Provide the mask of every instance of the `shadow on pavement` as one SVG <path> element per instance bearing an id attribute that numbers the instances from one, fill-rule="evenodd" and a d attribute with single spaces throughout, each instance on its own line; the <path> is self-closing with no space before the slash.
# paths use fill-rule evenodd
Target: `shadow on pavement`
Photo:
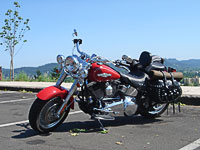
<path id="1" fill-rule="evenodd" d="M 17 139 L 21 139 L 30 137 L 38 135 L 37 134 L 37 133 L 31 129 L 29 123 L 26 123 L 22 124 L 17 124 L 16 126 L 23 128 L 24 129 L 11 131 L 14 133 L 20 133 L 18 135 L 12 136 L 12 138 Z"/>
<path id="2" fill-rule="evenodd" d="M 111 121 L 102 121 L 103 124 L 105 128 L 110 127 L 117 127 L 125 125 L 131 125 L 140 126 L 142 127 L 149 124 L 156 123 L 160 123 L 164 122 L 160 119 L 147 119 L 143 117 L 139 116 L 134 116 L 136 117 L 116 117 L 115 120 Z M 71 132 L 69 131 L 77 128 L 78 129 L 85 129 L 84 133 L 93 133 L 101 131 L 100 126 L 101 125 L 97 122 L 99 121 L 90 120 L 88 121 L 82 121 L 66 122 L 64 123 L 53 132 Z M 24 129 L 19 130 L 15 130 L 12 132 L 16 133 L 20 133 L 18 135 L 12 136 L 12 138 L 17 139 L 22 139 L 31 137 L 39 135 L 42 136 L 48 136 L 52 134 L 48 133 L 50 134 L 39 134 L 33 130 L 31 128 L 27 122 L 26 124 L 22 124 L 16 125 Z"/>
<path id="3" fill-rule="evenodd" d="M 160 119 L 149 119 L 139 116 L 131 117 L 127 117 L 121 116 L 119 117 L 115 117 L 115 120 L 109 121 L 102 120 L 101 122 L 102 122 L 105 128 L 110 127 L 118 127 L 126 125 L 133 125 L 137 126 L 151 124 L 153 123 L 164 122 Z M 100 127 L 100 123 L 99 125 L 98 121 L 92 120 L 88 120 L 90 121 L 83 121 L 85 122 L 80 121 L 72 122 L 67 122 L 63 123 L 60 127 L 55 130 L 55 132 L 71 132 L 69 131 L 77 128 L 78 129 L 83 129 L 87 130 L 83 133 L 88 133 L 101 131 Z"/>

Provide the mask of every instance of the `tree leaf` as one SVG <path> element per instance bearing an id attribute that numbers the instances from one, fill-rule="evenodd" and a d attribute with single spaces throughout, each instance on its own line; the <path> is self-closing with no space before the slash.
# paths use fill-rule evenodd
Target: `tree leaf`
<path id="1" fill-rule="evenodd" d="M 10 14 L 12 11 L 11 9 L 7 9 L 9 10 L 6 12 Z"/>
<path id="2" fill-rule="evenodd" d="M 115 144 L 119 145 L 123 145 L 124 144 L 120 141 L 116 142 Z"/>
<path id="3" fill-rule="evenodd" d="M 99 132 L 102 134 L 108 134 L 108 130 L 103 130 Z"/>
<path id="4" fill-rule="evenodd" d="M 71 133 L 71 136 L 78 136 L 80 134 L 76 133 Z"/>
<path id="5" fill-rule="evenodd" d="M 23 18 L 22 17 L 18 17 L 19 20 L 23 20 Z"/>
<path id="6" fill-rule="evenodd" d="M 19 12 L 18 11 L 14 11 L 14 14 L 17 18 L 19 14 Z"/>
<path id="7" fill-rule="evenodd" d="M 19 3 L 18 2 L 14 2 L 15 7 L 20 7 Z"/>
<path id="8" fill-rule="evenodd" d="M 86 132 L 86 129 L 83 129 L 75 128 L 69 131 L 72 133 L 75 133 Z"/>
<path id="9" fill-rule="evenodd" d="M 14 5 L 18 5 L 18 2 L 14 2 Z"/>

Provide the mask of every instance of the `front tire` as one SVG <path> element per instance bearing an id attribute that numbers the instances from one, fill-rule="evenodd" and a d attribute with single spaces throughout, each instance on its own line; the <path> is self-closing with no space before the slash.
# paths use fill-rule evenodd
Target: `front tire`
<path id="1" fill-rule="evenodd" d="M 44 101 L 37 98 L 32 105 L 29 112 L 29 122 L 31 127 L 36 131 L 40 133 L 47 133 L 54 130 L 56 128 L 65 120 L 68 115 L 70 108 L 69 108 L 61 114 L 59 118 L 56 117 L 56 113 L 62 104 L 63 102 L 60 97 L 56 97 L 49 100 Z"/>

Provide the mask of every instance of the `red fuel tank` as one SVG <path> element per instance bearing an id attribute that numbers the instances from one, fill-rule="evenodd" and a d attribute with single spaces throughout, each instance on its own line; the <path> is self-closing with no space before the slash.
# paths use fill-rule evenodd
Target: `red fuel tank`
<path id="1" fill-rule="evenodd" d="M 103 64 L 97 63 L 93 63 L 92 66 L 89 71 L 89 80 L 97 82 L 104 82 L 114 80 L 116 80 L 120 78 L 120 74 L 116 72 L 116 71 L 109 67 Z"/>

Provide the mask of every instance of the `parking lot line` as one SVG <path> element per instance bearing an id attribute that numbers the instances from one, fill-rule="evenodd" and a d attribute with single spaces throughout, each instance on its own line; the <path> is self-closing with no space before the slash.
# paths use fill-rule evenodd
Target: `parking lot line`
<path id="1" fill-rule="evenodd" d="M 194 150 L 198 148 L 199 146 L 200 148 L 200 137 L 199 139 L 187 145 L 180 149 L 178 150 Z"/>
<path id="2" fill-rule="evenodd" d="M 26 121 L 22 121 L 10 123 L 0 125 L 0 128 L 6 127 L 10 126 L 24 123 L 28 123 L 28 120 L 24 120 Z"/>
<path id="3" fill-rule="evenodd" d="M 30 98 L 26 99 L 21 99 L 13 100 L 5 101 L 1 101 L 0 104 L 10 103 L 15 102 L 17 102 L 29 100 L 34 100 L 34 98 Z"/>
<path id="4" fill-rule="evenodd" d="M 26 120 L 23 120 L 25 121 L 22 121 L 10 123 L 0 125 L 0 128 L 7 127 L 15 125 L 24 123 L 28 123 L 30 121 Z M 75 112 L 70 112 L 69 115 L 77 114 L 83 112 L 81 111 L 73 111 Z"/>
<path id="5" fill-rule="evenodd" d="M 17 91 L 4 91 L 0 90 L 0 94 L 11 93 L 17 93 Z"/>

